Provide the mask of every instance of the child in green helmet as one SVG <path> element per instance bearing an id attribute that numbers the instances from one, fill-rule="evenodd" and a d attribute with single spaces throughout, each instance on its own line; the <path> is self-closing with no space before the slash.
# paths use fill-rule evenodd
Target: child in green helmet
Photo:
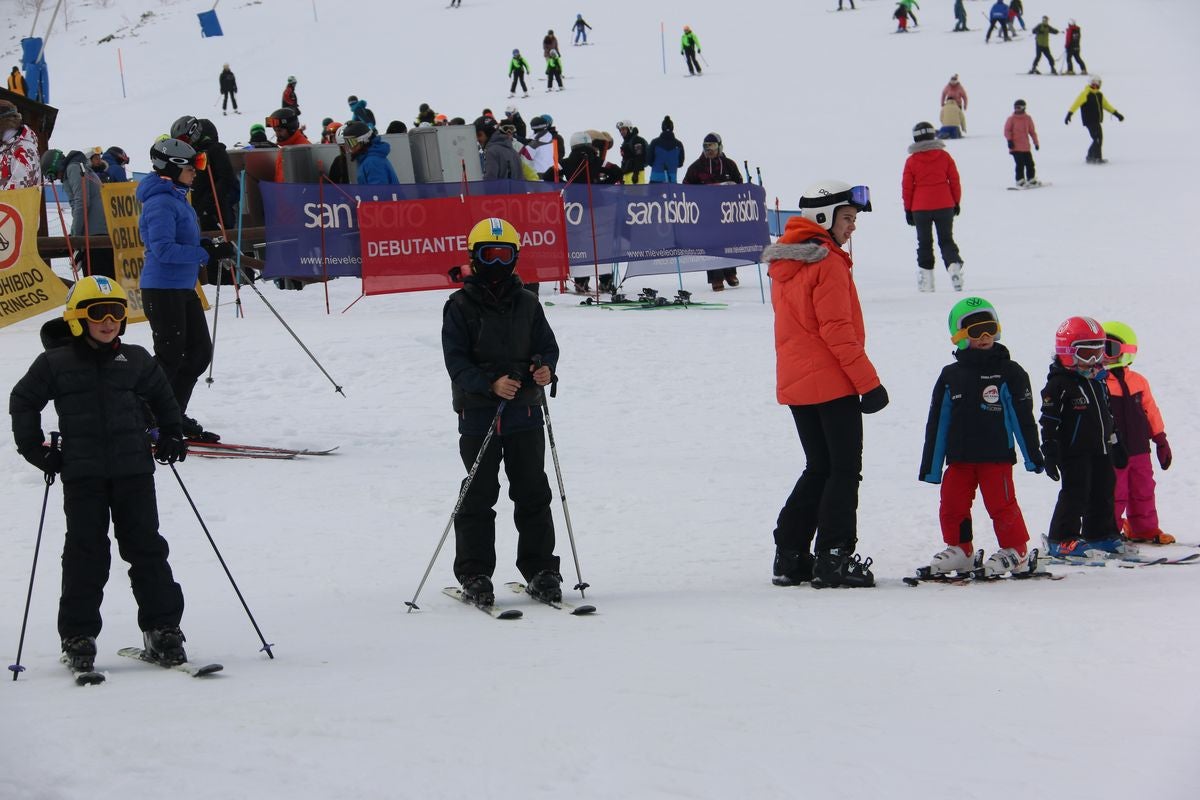
<path id="1" fill-rule="evenodd" d="M 994 307 L 982 297 L 968 297 L 954 305 L 947 319 L 951 341 L 956 345 L 955 362 L 943 368 L 932 392 L 919 480 L 941 485 L 940 524 L 946 548 L 931 559 L 931 574 L 967 573 L 975 567 L 971 508 L 977 487 L 991 518 L 1000 547 L 983 564 L 985 578 L 1029 570 L 1028 532 L 1012 486 L 1012 467 L 1016 462 L 1015 446 L 1020 448 L 1026 470 L 1038 473 L 1043 471 L 1029 378 L 1024 369 L 1011 358 L 1005 346 L 999 343 L 1000 323 Z"/>

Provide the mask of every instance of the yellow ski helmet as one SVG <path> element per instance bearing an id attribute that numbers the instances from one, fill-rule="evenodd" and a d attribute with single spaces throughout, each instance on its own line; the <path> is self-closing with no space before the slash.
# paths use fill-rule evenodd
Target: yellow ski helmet
<path id="1" fill-rule="evenodd" d="M 1107 341 L 1105 362 L 1108 367 L 1126 367 L 1131 366 L 1136 356 L 1138 340 L 1136 334 L 1130 326 L 1118 321 L 1106 321 L 1101 324 L 1105 332 Z"/>
<path id="2" fill-rule="evenodd" d="M 114 308 L 104 308 L 107 314 L 101 313 L 100 320 L 107 316 L 112 316 L 121 323 L 119 335 L 123 335 L 126 331 L 128 300 L 126 293 L 119 283 L 113 279 L 103 276 L 88 276 L 77 281 L 68 293 L 62 318 L 68 323 L 71 334 L 76 337 L 82 336 L 85 331 L 81 321 L 89 318 L 88 306 L 118 304 L 122 307 L 119 311 Z M 94 316 L 100 309 L 91 312 Z"/>

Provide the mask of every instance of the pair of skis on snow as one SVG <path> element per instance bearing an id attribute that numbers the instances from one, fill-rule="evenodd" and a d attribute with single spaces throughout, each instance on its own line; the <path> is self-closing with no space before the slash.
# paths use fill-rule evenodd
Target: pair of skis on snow
<path id="1" fill-rule="evenodd" d="M 338 450 L 338 446 L 325 449 L 291 448 L 274 447 L 270 446 L 201 441 L 188 439 L 188 454 L 196 457 L 217 459 L 224 458 L 250 458 L 276 460 L 292 460 L 299 456 L 321 456 L 330 455 Z"/>
<path id="2" fill-rule="evenodd" d="M 477 604 L 465 596 L 459 587 L 445 587 L 443 593 L 465 604 L 473 606 L 496 619 L 508 620 L 519 619 L 523 616 L 523 611 L 517 608 Z M 579 616 L 593 614 L 596 610 L 594 605 L 588 604 L 576 605 L 566 601 L 551 601 L 538 598 L 531 598 L 553 608 L 566 611 L 572 615 Z M 526 585 L 520 582 L 510 582 L 505 584 L 514 594 L 526 594 Z"/>
<path id="3" fill-rule="evenodd" d="M 118 650 L 118 655 L 140 661 L 167 669 L 184 672 L 192 677 L 204 677 L 214 674 L 223 670 L 223 665 L 216 663 L 201 665 L 185 662 L 178 664 L 168 664 L 152 658 L 143 648 L 127 647 Z M 66 661 L 64 656 L 63 660 L 72 673 L 77 685 L 97 685 L 105 682 L 107 676 L 103 673 L 95 670 L 78 670 L 73 668 Z"/>
<path id="4" fill-rule="evenodd" d="M 1055 575 L 1047 571 L 1039 569 L 1040 562 L 1038 550 L 1034 549 L 1029 554 L 1027 566 L 1020 571 L 999 575 L 986 576 L 984 565 L 984 552 L 981 548 L 975 554 L 972 569 L 965 571 L 957 571 L 949 573 L 933 573 L 930 566 L 923 566 L 916 569 L 915 575 L 901 578 L 906 585 L 917 586 L 924 582 L 944 583 L 962 585 L 969 583 L 981 583 L 1014 580 L 1046 579 L 1051 580 L 1063 580 L 1065 576 Z"/>

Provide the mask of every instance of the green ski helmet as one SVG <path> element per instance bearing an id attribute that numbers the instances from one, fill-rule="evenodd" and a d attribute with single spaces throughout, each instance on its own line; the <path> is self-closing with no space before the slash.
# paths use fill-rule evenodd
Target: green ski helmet
<path id="1" fill-rule="evenodd" d="M 1132 328 L 1126 324 L 1118 321 L 1107 321 L 1102 323 L 1108 342 L 1106 348 L 1105 365 L 1112 367 L 1126 367 L 1131 366 L 1136 356 L 1138 342 L 1136 334 Z"/>
<path id="2" fill-rule="evenodd" d="M 995 323 L 994 340 L 999 340 L 1001 332 L 998 315 L 990 302 L 983 298 L 972 296 L 957 302 L 952 308 L 948 317 L 948 326 L 951 340 L 959 350 L 965 349 L 969 346 L 966 326 L 980 322 L 991 321 Z"/>

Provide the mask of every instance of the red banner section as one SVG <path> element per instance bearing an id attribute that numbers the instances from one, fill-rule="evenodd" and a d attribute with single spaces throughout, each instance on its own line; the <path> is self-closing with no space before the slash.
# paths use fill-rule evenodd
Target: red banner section
<path id="1" fill-rule="evenodd" d="M 483 218 L 500 217 L 512 224 L 522 237 L 517 272 L 525 282 L 547 282 L 563 280 L 567 278 L 568 254 L 563 200 L 558 192 L 532 194 L 473 196 L 426 200 L 362 202 L 358 207 L 358 223 L 361 245 L 363 293 L 367 295 L 426 290 L 456 288 L 447 275 L 449 268 L 468 263 L 467 237 L 471 228 Z"/>

